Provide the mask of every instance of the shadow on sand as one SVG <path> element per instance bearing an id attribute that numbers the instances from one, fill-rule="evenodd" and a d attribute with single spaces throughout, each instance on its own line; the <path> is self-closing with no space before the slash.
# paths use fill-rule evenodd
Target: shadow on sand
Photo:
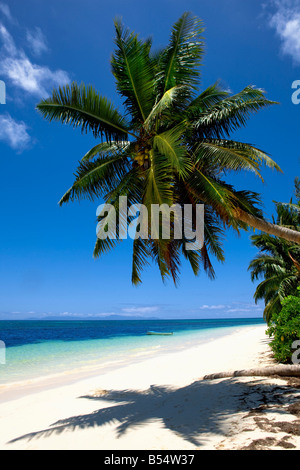
<path id="1" fill-rule="evenodd" d="M 99 404 L 92 413 L 75 416 L 60 420 L 45 429 L 18 437 L 9 443 L 15 443 L 22 440 L 30 440 L 81 429 L 101 427 L 108 423 L 114 423 L 118 439 L 131 428 L 137 429 L 140 425 L 158 420 L 162 422 L 164 427 L 170 430 L 180 437 L 199 448 L 206 441 L 204 434 L 209 432 L 224 436 L 229 432 L 224 421 L 231 415 L 239 411 L 247 412 L 261 404 L 278 404 L 290 390 L 283 385 L 274 389 L 274 385 L 262 383 L 260 379 L 254 380 L 238 381 L 236 378 L 218 381 L 197 381 L 185 387 L 175 389 L 170 387 L 152 386 L 147 391 L 136 391 L 132 390 L 116 391 L 98 390 L 93 395 L 81 396 L 80 400 L 92 400 Z M 108 402 L 112 406 L 107 406 Z"/>

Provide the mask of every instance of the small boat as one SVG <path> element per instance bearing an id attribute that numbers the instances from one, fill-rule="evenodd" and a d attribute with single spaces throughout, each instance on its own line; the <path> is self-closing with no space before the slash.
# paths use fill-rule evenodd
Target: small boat
<path id="1" fill-rule="evenodd" d="M 149 331 L 148 330 L 147 335 L 159 335 L 168 336 L 173 335 L 173 332 L 157 332 Z"/>

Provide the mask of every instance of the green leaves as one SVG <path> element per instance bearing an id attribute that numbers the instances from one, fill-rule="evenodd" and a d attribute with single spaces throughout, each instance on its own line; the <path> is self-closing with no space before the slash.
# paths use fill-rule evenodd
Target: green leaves
<path id="1" fill-rule="evenodd" d="M 148 132 L 153 127 L 153 123 L 159 119 L 163 121 L 166 113 L 166 111 L 172 111 L 172 106 L 175 103 L 179 104 L 180 97 L 180 93 L 183 87 L 174 86 L 174 87 L 166 91 L 162 97 L 158 101 L 154 106 L 151 111 L 144 123 L 144 127 Z"/>
<path id="2" fill-rule="evenodd" d="M 189 172 L 192 168 L 192 164 L 191 160 L 188 155 L 187 149 L 183 141 L 184 132 L 184 128 L 181 126 L 177 126 L 167 131 L 154 136 L 153 145 L 159 152 L 167 158 L 169 164 L 169 168 L 175 171 L 179 176 L 183 177 L 187 176 Z"/>
<path id="3" fill-rule="evenodd" d="M 293 295 L 286 297 L 282 303 L 276 308 L 275 302 L 270 302 L 269 304 L 272 310 L 276 312 L 276 313 L 272 315 L 272 322 L 266 333 L 272 338 L 270 345 L 273 351 L 276 360 L 281 363 L 290 363 L 294 362 L 293 353 L 295 349 L 294 341 L 299 341 L 300 333 L 300 319 L 299 315 L 300 305 L 299 291 L 297 290 Z"/>
<path id="4" fill-rule="evenodd" d="M 235 206 L 234 203 L 235 198 L 233 192 L 215 178 L 206 174 L 198 168 L 195 169 L 187 181 L 189 187 L 193 195 L 203 201 L 203 202 L 216 210 L 219 216 L 223 217 L 225 221 L 234 220 L 233 211 Z"/>
<path id="5" fill-rule="evenodd" d="M 143 202 L 149 210 L 152 204 L 167 204 L 171 206 L 173 203 L 172 176 L 168 170 L 169 168 L 168 161 L 164 155 L 152 150 L 150 156 L 150 167 L 145 173 Z"/>
<path id="6" fill-rule="evenodd" d="M 83 132 L 91 131 L 95 137 L 101 137 L 105 136 L 106 140 L 123 141 L 127 139 L 129 129 L 126 121 L 108 99 L 98 94 L 91 85 L 86 87 L 83 83 L 79 86 L 73 82 L 71 86 L 67 85 L 64 87 L 53 91 L 52 97 L 42 101 L 37 106 L 37 108 L 44 118 L 51 122 L 55 120 L 65 124 L 71 125 L 75 128 L 80 127 Z"/>
<path id="7" fill-rule="evenodd" d="M 120 154 L 116 156 L 102 156 L 94 161 L 83 161 L 79 163 L 74 184 L 72 186 L 65 194 L 62 198 L 59 203 L 61 205 L 70 201 L 79 200 L 85 198 L 93 200 L 102 196 L 111 191 L 126 176 L 128 169 L 128 162 L 125 155 Z"/>
<path id="8" fill-rule="evenodd" d="M 188 13 L 184 13 L 173 26 L 168 46 L 153 54 L 151 39 L 143 40 L 135 33 L 124 27 L 120 20 L 115 21 L 115 49 L 111 61 L 111 68 L 124 109 L 124 115 L 107 99 L 90 86 L 71 84 L 53 91 L 52 96 L 38 104 L 37 109 L 46 120 L 60 122 L 93 134 L 98 141 L 84 156 L 79 163 L 73 184 L 61 199 L 60 204 L 85 198 L 95 201 L 100 199 L 111 206 L 109 220 L 114 219 L 119 209 L 119 196 L 127 196 L 128 205 L 143 204 L 151 214 L 151 205 L 175 205 L 182 209 L 186 205 L 205 204 L 204 229 L 205 238 L 203 246 L 194 251 L 188 249 L 186 235 L 179 240 L 174 234 L 174 217 L 171 223 L 169 240 L 162 237 L 145 239 L 138 238 L 133 241 L 132 282 L 136 285 L 141 282 L 143 269 L 152 261 L 157 264 L 163 280 L 171 277 L 177 284 L 183 257 L 190 263 L 193 273 L 197 276 L 203 268 L 210 278 L 214 279 L 215 273 L 211 257 L 224 262 L 223 240 L 225 227 L 231 227 L 235 230 L 246 229 L 250 226 L 238 219 L 239 209 L 257 217 L 262 215 L 257 207 L 260 202 L 257 194 L 247 190 L 237 191 L 224 180 L 229 171 L 252 171 L 260 178 L 262 164 L 280 171 L 278 166 L 266 153 L 252 145 L 231 140 L 230 134 L 245 125 L 250 115 L 275 103 L 266 99 L 264 91 L 251 86 L 234 95 L 216 83 L 199 93 L 198 89 L 204 48 L 202 21 Z M 101 239 L 97 238 L 93 256 L 98 257 L 116 246 L 120 240 Z M 189 225 L 194 234 L 196 224 L 194 213 Z M 116 223 L 118 230 L 120 221 L 117 216 Z"/>
<path id="9" fill-rule="evenodd" d="M 201 64 L 204 51 L 204 45 L 202 35 L 204 30 L 202 25 L 202 21 L 188 13 L 184 13 L 179 20 L 175 23 L 173 27 L 169 44 L 163 52 L 161 58 L 159 65 L 161 71 L 159 77 L 159 85 L 160 93 L 164 93 L 171 88 L 175 86 L 186 86 L 190 89 L 186 96 L 191 96 L 198 84 L 199 76 L 199 68 Z"/>
<path id="10" fill-rule="evenodd" d="M 133 241 L 133 248 L 132 271 L 132 283 L 135 285 L 142 283 L 141 275 L 146 266 L 150 264 L 148 258 L 152 256 L 149 251 L 149 247 L 148 242 L 140 238 Z"/>
<path id="11" fill-rule="evenodd" d="M 112 143 L 105 142 L 101 143 L 90 149 L 82 159 L 82 161 L 87 161 L 92 160 L 95 156 L 99 155 L 116 155 L 121 151 L 127 150 L 130 146 L 130 142 L 126 141 L 118 143 L 119 142 L 110 142 Z"/>
<path id="12" fill-rule="evenodd" d="M 188 117 L 195 131 L 195 135 L 199 138 L 214 138 L 218 139 L 227 138 L 234 131 L 245 125 L 251 114 L 257 112 L 262 109 L 278 103 L 266 99 L 265 92 L 252 86 L 248 86 L 238 94 L 231 96 L 224 95 L 224 99 L 219 99 L 221 96 L 216 87 L 211 93 L 207 92 L 194 101 L 188 109 Z M 215 103 L 207 107 L 208 97 L 214 97 Z"/>
<path id="13" fill-rule="evenodd" d="M 252 171 L 259 177 L 263 179 L 260 172 L 261 165 L 265 165 L 280 172 L 281 170 L 278 165 L 265 153 L 249 144 L 233 141 L 217 139 L 210 140 L 204 139 L 196 148 L 194 152 L 196 156 L 196 161 L 203 167 L 208 166 L 222 168 L 222 170 L 240 171 L 241 170 Z"/>
<path id="14" fill-rule="evenodd" d="M 116 19 L 115 23 L 116 37 L 115 41 L 117 49 L 113 55 L 111 63 L 113 73 L 116 79 L 117 89 L 124 99 L 124 103 L 128 112 L 132 118 L 132 123 L 136 124 L 141 121 L 145 121 L 153 106 L 155 100 L 154 89 L 154 67 L 149 55 L 151 45 L 150 41 L 143 42 L 139 40 L 137 35 L 124 28 L 120 21 Z"/>
<path id="15" fill-rule="evenodd" d="M 199 111 L 200 112 L 210 111 L 211 107 L 217 104 L 224 99 L 230 96 L 229 92 L 222 89 L 218 83 L 216 83 L 208 87 L 206 90 L 205 90 L 187 106 L 186 111 L 187 116 L 192 117 L 195 112 L 195 116 L 199 115 Z"/>
<path id="16" fill-rule="evenodd" d="M 300 271 L 299 267 L 300 259 L 300 246 L 287 241 L 283 239 L 262 233 L 251 237 L 252 243 L 259 251 L 255 258 L 251 262 L 248 269 L 251 273 L 251 281 L 262 279 L 257 286 L 254 296 L 256 301 L 263 299 L 265 303 L 264 317 L 269 324 L 273 320 L 273 316 L 277 314 L 281 311 L 284 299 L 289 295 L 293 295 L 296 291 L 300 283 Z M 289 226 L 289 224 L 296 222 L 293 207 L 283 206 L 277 203 L 276 206 L 277 214 L 277 218 L 283 226 Z"/>

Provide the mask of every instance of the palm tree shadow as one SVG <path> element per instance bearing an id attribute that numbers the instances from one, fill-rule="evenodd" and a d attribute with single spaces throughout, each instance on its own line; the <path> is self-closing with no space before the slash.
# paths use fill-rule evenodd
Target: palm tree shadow
<path id="1" fill-rule="evenodd" d="M 146 391 L 125 390 L 121 391 L 101 391 L 93 395 L 83 396 L 79 399 L 102 401 L 102 407 L 91 413 L 70 417 L 56 422 L 47 429 L 27 434 L 16 438 L 8 443 L 13 443 L 23 440 L 29 440 L 75 430 L 99 427 L 109 423 L 116 423 L 117 437 L 121 437 L 130 428 L 137 428 L 143 424 L 156 420 L 160 420 L 164 426 L 185 440 L 198 447 L 202 445 L 205 438 L 204 434 L 210 432 L 222 435 L 226 432 L 225 420 L 233 413 L 250 410 L 261 403 L 265 403 L 267 394 L 269 403 L 278 400 L 272 392 L 271 387 L 264 384 L 260 391 L 259 382 L 240 382 L 236 379 L 230 379 L 219 381 L 197 381 L 185 387 L 175 389 L 170 387 L 152 386 Z M 103 407 L 103 402 L 111 403 L 113 406 Z"/>

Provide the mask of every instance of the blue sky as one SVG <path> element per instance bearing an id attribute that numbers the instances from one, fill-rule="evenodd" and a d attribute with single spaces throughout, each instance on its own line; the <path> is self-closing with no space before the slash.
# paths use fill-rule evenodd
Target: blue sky
<path id="1" fill-rule="evenodd" d="M 256 252 L 249 240 L 249 232 L 238 238 L 228 231 L 225 243 L 226 264 L 215 264 L 217 279 L 211 282 L 203 272 L 195 279 L 188 265 L 183 265 L 180 284 L 176 289 L 171 282 L 163 285 L 157 268 L 153 266 L 144 273 L 142 287 L 131 286 L 131 241 L 100 259 L 94 260 L 92 256 L 96 233 L 96 204 L 85 202 L 59 207 L 57 203 L 72 182 L 77 163 L 95 143 L 93 138 L 57 123 L 47 124 L 34 109 L 40 99 L 49 95 L 53 87 L 73 81 L 90 83 L 119 106 L 109 62 L 114 45 L 113 18 L 121 15 L 125 24 L 145 37 L 152 36 L 156 47 L 167 45 L 171 27 L 184 11 L 190 11 L 202 18 L 205 26 L 206 51 L 203 68 L 202 85 L 203 89 L 218 80 L 235 94 L 249 84 L 267 90 L 267 97 L 281 103 L 252 117 L 246 127 L 232 136 L 237 139 L 249 142 L 268 152 L 281 167 L 283 174 L 263 169 L 264 185 L 251 174 L 235 175 L 228 179 L 241 189 L 249 189 L 261 193 L 266 216 L 270 218 L 274 210 L 273 200 L 288 201 L 293 193 L 293 180 L 299 173 L 300 156 L 299 139 L 300 107 L 292 103 L 292 83 L 300 78 L 300 1 L 268 0 L 192 0 L 112 1 L 87 0 L 83 2 L 75 0 L 10 0 L 6 2 L 0 0 L 0 79 L 6 83 L 6 105 L 0 105 L 0 154 L 1 164 L 0 207 L 1 224 L 0 241 L 0 318 L 19 319 L 52 315 L 77 319 L 80 315 L 92 318 L 115 314 L 126 316 L 173 318 L 202 318 L 262 316 L 262 304 L 255 306 L 253 299 L 255 287 L 246 268 Z"/>

